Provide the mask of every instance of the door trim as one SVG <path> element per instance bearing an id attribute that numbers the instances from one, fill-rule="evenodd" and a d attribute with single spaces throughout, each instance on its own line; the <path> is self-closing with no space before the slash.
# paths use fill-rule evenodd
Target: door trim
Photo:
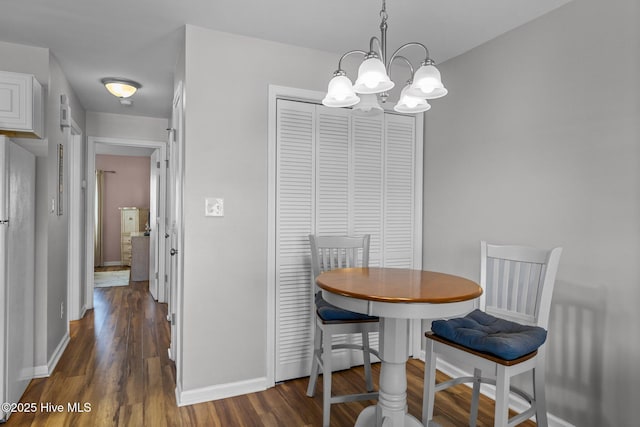
<path id="1" fill-rule="evenodd" d="M 67 333 L 68 331 L 68 322 L 82 318 L 87 308 L 85 303 L 82 299 L 82 271 L 86 256 L 86 252 L 82 246 L 82 228 L 84 208 L 82 204 L 83 183 L 86 187 L 86 181 L 82 177 L 84 172 L 82 168 L 83 164 L 82 158 L 83 154 L 83 140 L 84 136 L 82 130 L 72 118 L 71 127 L 65 129 L 65 150 L 69 154 L 67 164 L 69 188 L 69 205 L 68 209 L 69 221 L 68 269 L 67 278 Z"/>

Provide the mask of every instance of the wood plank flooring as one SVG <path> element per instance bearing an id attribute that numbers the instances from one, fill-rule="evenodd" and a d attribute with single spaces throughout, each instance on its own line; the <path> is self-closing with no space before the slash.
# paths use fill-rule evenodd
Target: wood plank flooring
<path id="1" fill-rule="evenodd" d="M 71 324 L 71 341 L 50 378 L 33 380 L 22 398 L 23 403 L 36 403 L 39 409 L 34 413 L 14 413 L 5 425 L 9 427 L 44 426 L 162 426 L 281 427 L 320 426 L 322 421 L 321 378 L 315 398 L 305 396 L 307 378 L 287 381 L 263 392 L 178 408 L 175 402 L 175 368 L 167 353 L 170 337 L 169 326 L 166 320 L 166 305 L 155 302 L 149 293 L 147 282 L 131 282 L 129 286 L 95 289 L 95 308 L 87 313 L 84 318 Z M 436 420 L 444 427 L 467 426 L 470 395 L 468 387 L 458 386 L 436 395 Z M 408 411 L 420 419 L 421 412 L 423 362 L 411 360 L 408 364 Z M 332 405 L 331 425 L 337 427 L 353 426 L 359 412 L 374 401 Z M 343 393 L 354 392 L 363 386 L 362 370 L 358 368 L 334 374 L 334 392 Z M 492 426 L 493 402 L 482 398 L 478 427 Z M 90 412 L 69 412 L 67 404 L 90 404 Z M 47 412 L 40 407 L 48 402 L 65 406 L 62 412 Z M 379 363 L 373 366 L 375 378 L 379 376 Z M 528 422 L 521 425 L 532 426 L 536 424 Z"/>

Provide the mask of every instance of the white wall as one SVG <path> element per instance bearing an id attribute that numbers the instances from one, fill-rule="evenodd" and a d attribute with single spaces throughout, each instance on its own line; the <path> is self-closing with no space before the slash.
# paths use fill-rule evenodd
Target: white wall
<path id="1" fill-rule="evenodd" d="M 187 26 L 186 30 L 185 77 L 186 90 L 184 228 L 184 293 L 182 367 L 182 388 L 186 391 L 212 386 L 266 377 L 266 332 L 267 217 L 267 169 L 268 85 L 272 84 L 323 91 L 337 63 L 337 55 L 282 44 Z M 225 216 L 221 218 L 204 217 L 204 197 L 222 197 L 225 201 Z"/>
<path id="2" fill-rule="evenodd" d="M 640 15 L 637 2 L 626 0 L 611 2 L 578 0 L 439 66 L 450 94 L 434 103 L 425 123 L 424 267 L 479 278 L 479 240 L 518 243 L 544 247 L 563 246 L 549 334 L 548 400 L 550 412 L 578 426 L 636 426 L 635 402 L 640 393 L 640 342 L 638 338 L 640 290 L 640 146 L 639 137 Z"/>
<path id="3" fill-rule="evenodd" d="M 123 114 L 119 114 L 92 112 L 87 112 L 86 119 L 86 132 L 88 136 L 97 137 L 101 137 L 163 141 L 167 139 L 167 131 L 168 123 L 167 118 L 158 118 L 138 116 L 128 116 Z M 118 102 L 115 98 L 113 102 Z"/>

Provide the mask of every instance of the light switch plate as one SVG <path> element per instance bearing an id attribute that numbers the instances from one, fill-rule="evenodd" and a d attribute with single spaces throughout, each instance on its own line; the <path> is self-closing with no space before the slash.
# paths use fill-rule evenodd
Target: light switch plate
<path id="1" fill-rule="evenodd" d="M 205 216 L 220 217 L 224 216 L 224 198 L 205 198 Z"/>

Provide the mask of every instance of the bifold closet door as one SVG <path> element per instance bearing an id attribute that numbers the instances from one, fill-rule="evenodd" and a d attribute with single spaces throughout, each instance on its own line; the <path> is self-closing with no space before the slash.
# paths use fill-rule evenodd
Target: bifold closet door
<path id="1" fill-rule="evenodd" d="M 312 313 L 310 253 L 308 235 L 315 232 L 314 226 L 315 206 L 315 105 L 281 100 L 277 100 L 277 117 L 276 142 L 277 146 L 276 173 L 276 297 L 275 372 L 275 381 L 279 381 L 309 375 L 311 361 Z"/>
<path id="2" fill-rule="evenodd" d="M 335 235 L 371 235 L 370 266 L 414 267 L 415 227 L 415 118 L 386 113 L 377 117 L 357 117 L 349 110 L 278 99 L 276 134 L 276 291 L 276 330 L 275 381 L 309 375 L 313 331 L 313 287 L 311 276 L 308 234 Z M 346 350 L 338 354 L 335 365 L 344 368 L 362 363 L 361 353 Z M 361 337 L 341 336 L 334 339 L 359 341 Z M 371 346 L 377 346 L 378 336 L 371 336 Z"/>

